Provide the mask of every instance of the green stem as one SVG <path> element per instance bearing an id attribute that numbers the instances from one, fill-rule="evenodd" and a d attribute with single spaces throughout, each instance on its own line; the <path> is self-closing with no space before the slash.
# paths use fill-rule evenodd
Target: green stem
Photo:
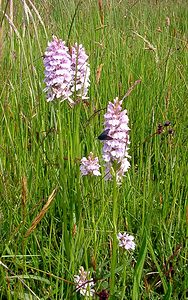
<path id="1" fill-rule="evenodd" d="M 112 254 L 111 269 L 110 288 L 110 294 L 112 295 L 114 294 L 115 280 L 115 272 L 117 257 L 117 230 L 118 212 L 118 192 L 116 178 L 114 175 L 113 184 L 113 245 Z"/>
<path id="2" fill-rule="evenodd" d="M 126 285 L 126 272 L 127 260 L 125 256 L 124 262 L 123 277 L 122 291 L 121 298 L 122 300 L 125 299 L 125 295 Z M 125 255 L 127 254 L 125 253 L 124 253 Z"/>

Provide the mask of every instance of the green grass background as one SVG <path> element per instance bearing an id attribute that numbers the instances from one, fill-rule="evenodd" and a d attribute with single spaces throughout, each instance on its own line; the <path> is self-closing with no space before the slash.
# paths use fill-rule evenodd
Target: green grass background
<path id="1" fill-rule="evenodd" d="M 49 0 L 45 1 L 32 0 L 20 1 L 0 1 L 0 117 L 1 121 L 0 136 L 0 293 L 1 299 L 83 299 L 75 290 L 74 279 L 81 265 L 97 279 L 95 287 L 98 294 L 103 288 L 108 291 L 111 299 L 187 299 L 188 295 L 187 251 L 188 237 L 188 218 L 187 189 L 188 178 L 187 163 L 188 115 L 187 111 L 188 97 L 188 18 L 187 1 L 144 1 L 120 1 L 110 0 L 102 1 L 102 12 L 99 8 L 98 1 Z M 91 82 L 88 105 L 81 103 L 72 109 L 65 102 L 47 103 L 44 91 L 44 70 L 42 56 L 53 34 L 71 44 L 77 42 L 83 44 L 89 57 L 91 72 Z M 91 151 L 100 158 L 102 164 L 102 143 L 96 138 L 103 130 L 103 117 L 107 104 L 117 96 L 122 98 L 132 84 L 140 78 L 141 82 L 124 102 L 123 107 L 127 109 L 130 121 L 130 143 L 131 167 L 120 187 L 113 182 L 105 182 L 103 178 L 81 177 L 79 169 L 79 160 Z M 135 236 L 136 248 L 134 252 L 129 253 L 118 247 L 116 233 L 126 231 Z M 44 217 L 29 236 L 25 237 L 27 231 L 55 188 L 56 194 Z M 174 134 L 170 135 L 166 129 L 162 135 L 155 134 L 159 123 L 163 123 L 167 120 L 171 121 Z M 99 84 L 96 79 L 96 71 L 103 64 Z M 146 40 L 154 47 L 154 51 L 148 48 Z M 104 24 L 101 23 L 101 15 L 104 15 Z M 170 20 L 170 26 L 166 22 L 167 16 Z M 100 299 L 96 293 L 95 298 Z"/>

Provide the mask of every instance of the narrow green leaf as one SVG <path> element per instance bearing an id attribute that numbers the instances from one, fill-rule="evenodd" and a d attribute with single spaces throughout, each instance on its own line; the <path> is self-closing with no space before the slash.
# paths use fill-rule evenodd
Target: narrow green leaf
<path id="1" fill-rule="evenodd" d="M 139 299 L 139 288 L 141 280 L 142 272 L 143 272 L 143 268 L 147 251 L 147 246 L 146 233 L 144 233 L 144 234 L 140 250 L 137 263 L 136 262 L 134 278 L 133 288 L 133 292 L 132 299 L 135 300 Z"/>

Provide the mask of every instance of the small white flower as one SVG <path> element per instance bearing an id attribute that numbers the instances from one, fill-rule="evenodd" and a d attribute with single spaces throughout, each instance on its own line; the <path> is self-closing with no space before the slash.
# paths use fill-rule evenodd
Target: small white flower
<path id="1" fill-rule="evenodd" d="M 90 272 L 84 271 L 84 268 L 81 266 L 79 270 L 79 275 L 75 275 L 74 277 L 74 281 L 76 284 L 76 290 L 80 292 L 80 294 L 86 297 L 93 297 L 95 292 L 94 288 L 94 283 L 93 278 L 90 277 Z"/>
<path id="2" fill-rule="evenodd" d="M 91 154 L 87 157 L 89 158 L 83 157 L 81 160 L 80 170 L 83 177 L 84 176 L 89 175 L 100 176 L 101 174 L 99 170 L 100 167 L 98 157 L 94 157 L 92 152 L 89 153 Z"/>
<path id="3" fill-rule="evenodd" d="M 118 233 L 117 237 L 119 241 L 119 246 L 126 249 L 127 250 L 134 250 L 136 246 L 135 241 L 134 243 L 134 238 L 133 236 L 126 233 L 126 232 L 122 233 L 124 234 Z"/>

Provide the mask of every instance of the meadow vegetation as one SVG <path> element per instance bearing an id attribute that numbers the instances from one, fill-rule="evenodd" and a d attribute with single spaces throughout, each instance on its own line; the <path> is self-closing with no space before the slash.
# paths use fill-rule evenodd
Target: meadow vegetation
<path id="1" fill-rule="evenodd" d="M 101 1 L 87 0 L 80 1 L 68 0 L 33 0 L 7 1 L 0 1 L 0 118 L 1 122 L 0 135 L 0 299 L 64 299 L 84 299 L 75 286 L 75 277 L 82 265 L 94 279 L 95 299 L 187 299 L 188 295 L 188 205 L 187 201 L 188 189 L 187 155 L 188 123 L 187 105 L 188 101 L 188 18 L 187 1 L 159 0 L 122 1 L 112 0 Z M 52 34 L 66 41 L 68 46 L 76 42 L 83 45 L 88 55 L 91 73 L 90 78 L 89 99 L 72 107 L 66 102 L 55 101 L 47 102 L 45 93 L 43 57 L 48 41 L 52 41 Z M 80 159 L 92 152 L 98 157 L 102 166 L 102 151 L 103 143 L 97 138 L 104 129 L 104 116 L 108 103 L 118 96 L 121 100 L 136 80 L 140 80 L 123 103 L 123 109 L 127 109 L 129 118 L 130 138 L 129 160 L 131 165 L 121 185 L 117 185 L 115 180 L 105 181 L 103 167 L 101 176 L 80 176 Z M 127 251 L 118 245 L 117 234 L 125 232 L 134 236 L 136 246 L 134 251 Z"/>

